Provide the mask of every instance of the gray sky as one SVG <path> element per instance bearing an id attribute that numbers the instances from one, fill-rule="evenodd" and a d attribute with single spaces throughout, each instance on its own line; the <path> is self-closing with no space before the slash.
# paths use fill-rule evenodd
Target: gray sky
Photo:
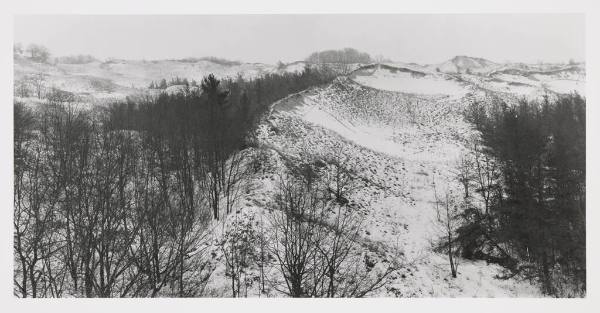
<path id="1" fill-rule="evenodd" d="M 407 14 L 403 15 L 168 15 L 161 16 L 141 15 L 106 15 L 102 16 L 64 15 L 15 16 L 15 42 L 26 44 L 34 42 L 47 46 L 54 55 L 91 54 L 101 58 L 150 59 L 214 56 L 250 62 L 274 63 L 280 60 L 288 62 L 303 59 L 313 51 L 351 47 L 375 55 L 380 54 L 397 61 L 424 63 L 440 63 L 456 55 L 483 57 L 498 62 L 511 61 L 536 62 L 541 60 L 565 62 L 570 59 L 585 60 L 585 21 L 583 14 L 519 14 L 425 15 Z"/>

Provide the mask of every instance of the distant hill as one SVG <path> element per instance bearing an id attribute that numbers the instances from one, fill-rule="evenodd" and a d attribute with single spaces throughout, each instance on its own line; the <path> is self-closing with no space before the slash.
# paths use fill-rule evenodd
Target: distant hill
<path id="1" fill-rule="evenodd" d="M 449 60 L 440 64 L 431 65 L 430 67 L 440 72 L 449 73 L 486 73 L 491 71 L 499 67 L 500 65 L 496 63 L 486 59 L 466 56 L 457 56 Z"/>
<path id="2" fill-rule="evenodd" d="M 125 96 L 147 88 L 151 82 L 163 79 L 169 80 L 178 77 L 200 82 L 203 77 L 211 73 L 220 78 L 242 76 L 247 79 L 270 73 L 303 70 L 303 64 L 296 64 L 279 69 L 274 65 L 258 63 L 245 63 L 214 58 L 185 59 L 181 60 L 158 60 L 154 61 L 136 60 L 121 60 L 113 59 L 102 62 L 98 60 L 84 63 L 57 63 L 53 64 L 37 62 L 27 58 L 19 57 L 14 60 L 14 73 L 15 83 L 27 82 L 32 76 L 42 76 L 44 88 L 55 88 L 81 95 L 90 95 L 96 97 L 110 97 L 121 98 Z"/>
<path id="3" fill-rule="evenodd" d="M 214 57 L 192 58 L 173 60 L 125 60 L 113 59 L 102 61 L 90 56 L 79 56 L 63 58 L 51 63 L 43 63 L 21 55 L 16 56 L 14 62 L 15 94 L 22 97 L 23 91 L 29 89 L 29 94 L 33 94 L 36 84 L 33 80 L 42 78 L 42 87 L 47 90 L 55 88 L 93 99 L 120 98 L 147 91 L 151 82 L 157 82 L 163 79 L 184 78 L 190 81 L 200 82 L 203 77 L 211 73 L 220 78 L 234 78 L 240 75 L 247 79 L 269 74 L 279 74 L 303 71 L 306 66 L 325 66 L 341 75 L 349 75 L 351 79 L 370 87 L 406 93 L 460 95 L 478 89 L 536 97 L 548 93 L 567 93 L 575 91 L 585 95 L 585 63 L 563 64 L 550 64 L 498 63 L 482 58 L 458 56 L 440 64 L 426 65 L 399 62 L 376 65 L 368 54 L 348 48 L 341 50 L 331 50 L 313 53 L 306 61 L 273 64 L 253 63 L 226 60 Z M 316 57 L 320 63 L 316 64 L 312 62 Z M 343 63 L 327 63 L 336 60 Z"/>

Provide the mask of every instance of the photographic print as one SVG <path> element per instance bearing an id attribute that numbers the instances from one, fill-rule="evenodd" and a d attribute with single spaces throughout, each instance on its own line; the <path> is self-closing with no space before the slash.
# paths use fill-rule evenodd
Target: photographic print
<path id="1" fill-rule="evenodd" d="M 379 14 L 15 15 L 13 49 L 12 297 L 19 298 L 291 298 L 424 298 L 473 297 L 495 298 L 586 297 L 586 93 L 585 14 L 481 14 Z"/>

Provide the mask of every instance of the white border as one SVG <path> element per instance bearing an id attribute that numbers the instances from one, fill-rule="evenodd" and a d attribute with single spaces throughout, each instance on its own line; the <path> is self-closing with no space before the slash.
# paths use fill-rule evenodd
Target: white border
<path id="1" fill-rule="evenodd" d="M 152 1 L 101 0 L 93 1 L 57 0 L 50 1 L 16 0 L 9 3 L 0 2 L 0 38 L 1 70 L 0 92 L 3 100 L 0 105 L 0 148 L 3 156 L 0 163 L 2 211 L 0 239 L 2 256 L 0 264 L 3 272 L 0 291 L 1 311 L 8 312 L 36 311 L 89 312 L 125 311 L 160 312 L 227 312 L 242 311 L 304 312 L 315 309 L 332 312 L 491 312 L 585 312 L 600 308 L 598 278 L 599 271 L 598 244 L 600 223 L 596 209 L 600 202 L 598 196 L 598 151 L 598 99 L 600 52 L 600 13 L 598 9 L 600 1 L 571 0 L 567 1 L 547 0 L 499 0 L 489 1 L 449 0 L 445 1 L 423 0 L 409 2 L 373 0 L 332 1 L 320 0 L 299 0 L 292 2 L 269 0 L 234 0 L 190 1 L 174 0 Z M 338 299 L 334 300 L 316 299 L 293 300 L 289 299 L 116 299 L 52 299 L 22 300 L 12 297 L 12 173 L 13 169 L 12 148 L 12 86 L 13 72 L 12 55 L 13 15 L 24 14 L 258 14 L 299 13 L 304 14 L 337 13 L 586 13 L 587 129 L 587 188 L 588 192 L 587 217 L 587 266 L 588 272 L 587 297 L 583 299 L 392 299 Z"/>

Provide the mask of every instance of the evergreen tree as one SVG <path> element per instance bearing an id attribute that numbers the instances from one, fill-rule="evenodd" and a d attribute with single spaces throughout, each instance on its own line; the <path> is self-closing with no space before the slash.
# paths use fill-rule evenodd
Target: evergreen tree
<path id="1" fill-rule="evenodd" d="M 165 89 L 169 86 L 167 86 L 167 82 L 166 79 L 163 78 L 160 82 L 160 83 L 158 88 L 161 89 Z"/>

